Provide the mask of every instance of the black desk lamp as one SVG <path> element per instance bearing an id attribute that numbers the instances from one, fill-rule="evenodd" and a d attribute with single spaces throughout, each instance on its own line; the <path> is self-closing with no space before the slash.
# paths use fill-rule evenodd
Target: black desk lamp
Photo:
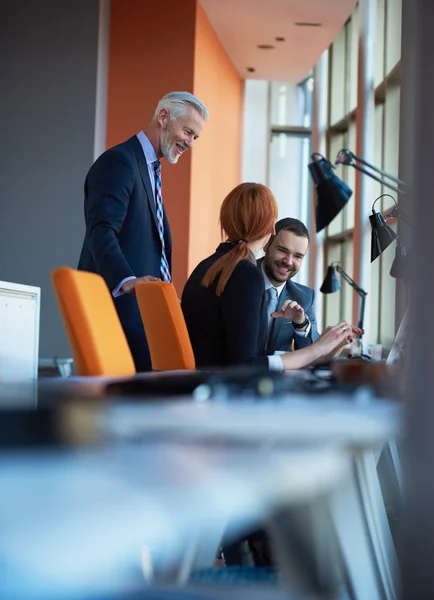
<path id="1" fill-rule="evenodd" d="M 326 294 L 336 292 L 341 288 L 337 277 L 336 272 L 340 273 L 341 277 L 352 287 L 361 298 L 360 312 L 359 316 L 358 327 L 363 329 L 365 308 L 365 304 L 367 292 L 358 286 L 354 281 L 344 270 L 339 263 L 332 263 L 327 269 L 326 275 L 320 289 L 321 292 Z"/>
<path id="2" fill-rule="evenodd" d="M 347 203 L 352 194 L 352 190 L 333 172 L 334 166 L 320 154 L 312 153 L 312 162 L 308 167 L 315 185 L 317 198 L 316 207 L 316 217 L 317 233 L 325 227 L 332 221 Z M 397 244 L 395 258 L 390 271 L 390 275 L 395 278 L 403 277 L 406 267 L 408 254 L 406 248 L 401 244 L 398 236 L 387 224 L 382 214 L 373 209 L 378 198 L 373 202 L 372 213 L 369 218 L 372 226 L 371 243 L 371 263 L 377 258 L 393 240 L 397 238 Z M 335 165 L 351 166 L 392 190 L 398 193 L 405 194 L 408 186 L 404 181 L 371 164 L 347 149 L 342 149 L 338 153 Z M 395 199 L 391 196 L 395 203 L 395 207 L 388 217 L 401 218 L 406 222 L 411 225 L 408 217 L 400 211 Z M 381 196 L 389 196 L 389 194 L 384 194 Z"/>
<path id="3" fill-rule="evenodd" d="M 308 166 L 311 176 L 316 187 L 316 227 L 318 232 L 328 225 L 346 205 L 352 194 L 351 188 L 340 179 L 333 171 L 336 165 L 351 166 L 394 191 L 398 193 L 405 193 L 407 186 L 405 182 L 378 168 L 346 149 L 341 149 L 338 154 L 334 165 L 321 155 L 317 153 L 311 154 L 312 161 Z M 381 175 L 380 177 L 374 173 Z"/>
<path id="4" fill-rule="evenodd" d="M 409 225 L 411 226 L 411 221 L 405 213 L 401 212 L 394 197 L 389 194 L 381 194 L 374 202 L 372 206 L 372 213 L 369 217 L 372 229 L 371 234 L 371 263 L 389 246 L 392 241 L 396 239 L 397 243 L 394 260 L 391 267 L 390 275 L 395 278 L 400 278 L 404 277 L 408 260 L 407 258 L 408 254 L 406 247 L 401 244 L 399 237 L 386 223 L 386 218 L 400 218 Z M 381 213 L 375 211 L 375 203 L 381 198 L 385 196 L 391 198 L 395 205 L 385 219 Z"/>
<path id="5" fill-rule="evenodd" d="M 371 263 L 397 238 L 397 234 L 388 226 L 381 212 L 375 212 L 375 206 L 376 202 L 383 197 L 389 197 L 395 199 L 389 194 L 381 194 L 374 202 L 372 206 L 372 213 L 369 217 L 371 225 Z"/>
<path id="6" fill-rule="evenodd" d="M 321 154 L 312 153 L 312 163 L 308 164 L 308 168 L 316 188 L 316 194 L 317 198 L 316 205 L 316 229 L 318 233 L 327 226 L 337 215 L 347 203 L 352 194 L 352 190 L 333 172 L 334 166 L 325 158 Z"/>

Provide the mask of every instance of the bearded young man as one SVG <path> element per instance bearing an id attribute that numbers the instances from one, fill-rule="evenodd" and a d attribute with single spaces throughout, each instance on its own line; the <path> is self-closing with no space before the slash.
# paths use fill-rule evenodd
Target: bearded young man
<path id="1" fill-rule="evenodd" d="M 319 335 L 317 328 L 314 306 L 315 293 L 312 288 L 293 282 L 292 278 L 297 274 L 302 265 L 309 246 L 310 239 L 308 230 L 302 222 L 290 217 L 279 220 L 275 225 L 276 235 L 271 238 L 265 249 L 265 256 L 257 262 L 263 273 L 265 287 L 263 307 L 268 321 L 267 353 L 271 355 L 276 352 L 290 351 L 294 343 L 294 349 L 298 349 L 308 346 L 318 339 Z M 269 318 L 272 312 L 277 312 L 276 316 L 285 314 L 285 318 Z M 278 356 L 272 357 L 279 361 Z"/>
<path id="2" fill-rule="evenodd" d="M 171 281 L 171 255 L 172 245 L 169 225 L 163 204 L 160 158 L 174 165 L 183 153 L 190 148 L 200 135 L 209 114 L 203 103 L 189 92 L 171 92 L 161 99 L 148 126 L 130 139 L 104 152 L 91 167 L 85 181 L 85 195 L 84 206 L 86 231 L 78 269 L 100 274 L 106 282 L 114 298 L 115 305 L 132 353 L 137 371 L 151 370 L 151 362 L 145 334 L 135 294 L 135 286 L 140 282 L 158 279 Z"/>

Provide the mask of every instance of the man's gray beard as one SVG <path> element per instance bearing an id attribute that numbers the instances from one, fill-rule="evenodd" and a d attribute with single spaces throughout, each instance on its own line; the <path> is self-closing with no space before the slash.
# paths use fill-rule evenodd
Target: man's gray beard
<path id="1" fill-rule="evenodd" d="M 169 133 L 167 129 L 161 133 L 160 139 L 160 143 L 161 151 L 164 157 L 169 163 L 173 164 L 177 163 L 180 155 L 177 154 L 174 159 L 171 153 L 175 144 L 171 146 L 167 143 L 167 140 Z"/>

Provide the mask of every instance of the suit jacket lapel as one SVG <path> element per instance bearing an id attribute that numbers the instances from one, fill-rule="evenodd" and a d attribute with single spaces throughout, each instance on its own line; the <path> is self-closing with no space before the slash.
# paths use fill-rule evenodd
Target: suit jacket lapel
<path id="1" fill-rule="evenodd" d="M 283 319 L 274 319 L 270 325 L 271 329 L 269 337 L 268 334 L 268 318 L 266 306 L 266 296 L 264 292 L 261 310 L 261 325 L 264 329 L 265 333 L 264 338 L 264 346 L 266 354 L 274 352 L 275 342 L 282 326 Z M 286 291 L 286 285 L 280 294 L 277 309 L 278 310 L 280 309 L 283 303 L 288 297 Z M 262 270 L 261 266 L 263 259 L 263 258 L 257 260 L 257 267 Z"/>
<path id="2" fill-rule="evenodd" d="M 156 210 L 156 205 L 152 188 L 149 177 L 148 167 L 144 158 L 143 160 L 139 160 L 139 168 L 142 180 L 145 188 L 150 209 L 156 226 L 158 231 L 158 224 Z"/>
<path id="3" fill-rule="evenodd" d="M 156 212 L 156 205 L 154 196 L 149 176 L 148 167 L 143 151 L 142 147 L 139 141 L 135 135 L 132 139 L 134 146 L 134 148 L 142 181 L 144 185 L 150 210 L 154 220 L 158 232 L 158 224 Z"/>
<path id="4" fill-rule="evenodd" d="M 172 263 L 171 259 L 172 249 L 172 242 L 170 228 L 166 212 L 163 204 L 163 217 L 164 233 L 165 247 L 166 257 L 168 261 L 170 272 L 172 272 Z"/>

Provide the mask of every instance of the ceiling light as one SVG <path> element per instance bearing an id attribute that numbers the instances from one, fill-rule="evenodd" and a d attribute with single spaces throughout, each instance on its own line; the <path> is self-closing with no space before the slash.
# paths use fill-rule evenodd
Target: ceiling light
<path id="1" fill-rule="evenodd" d="M 247 71 L 252 73 L 255 72 L 255 68 L 251 67 L 246 67 L 246 69 Z"/>
<path id="2" fill-rule="evenodd" d="M 317 22 L 294 22 L 294 25 L 300 27 L 318 27 L 322 26 L 322 24 Z"/>
<path id="3" fill-rule="evenodd" d="M 268 50 L 270 49 L 274 49 L 275 47 L 273 45 L 267 44 L 261 44 L 257 46 L 260 49 Z"/>
<path id="4" fill-rule="evenodd" d="M 285 40 L 285 38 L 280 36 L 276 37 L 275 36 L 275 41 L 280 42 L 284 42 Z"/>

